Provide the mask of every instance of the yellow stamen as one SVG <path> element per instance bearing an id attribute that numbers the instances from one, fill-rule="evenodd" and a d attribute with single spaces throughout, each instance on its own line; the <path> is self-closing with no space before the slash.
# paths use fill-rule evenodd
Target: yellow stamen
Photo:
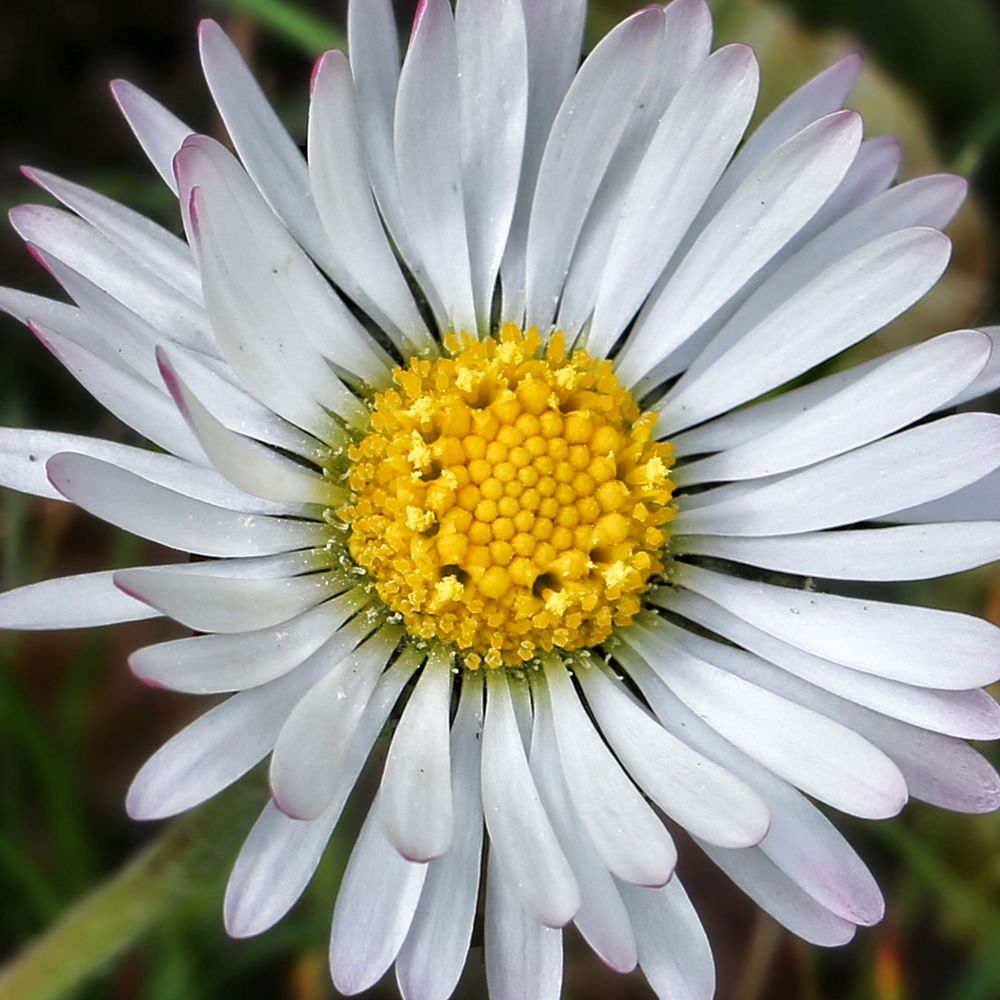
<path id="1" fill-rule="evenodd" d="M 497 339 L 448 336 L 448 355 L 435 361 L 416 359 L 394 373 L 398 387 L 375 396 L 371 432 L 350 451 L 352 503 L 341 515 L 351 527 L 350 554 L 371 576 L 384 603 L 400 614 L 412 635 L 453 643 L 467 668 L 516 666 L 554 648 L 577 649 L 596 645 L 637 616 L 648 580 L 663 569 L 661 552 L 669 534 L 665 526 L 673 516 L 670 445 L 652 440 L 655 416 L 641 413 L 630 393 L 617 382 L 610 363 L 578 350 L 567 356 L 563 334 L 553 334 L 546 350 L 537 331 L 506 324 Z"/>

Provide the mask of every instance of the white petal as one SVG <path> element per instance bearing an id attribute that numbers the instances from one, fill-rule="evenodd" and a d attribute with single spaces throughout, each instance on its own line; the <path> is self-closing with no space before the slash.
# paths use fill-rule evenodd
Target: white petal
<path id="1" fill-rule="evenodd" d="M 841 112 L 815 122 L 776 150 L 746 180 L 712 220 L 639 322 L 619 356 L 618 375 L 629 386 L 687 339 L 722 306 L 803 227 L 842 180 L 856 154 L 861 140 L 861 119 L 852 112 Z M 734 232 L 743 234 L 742 239 L 733 239 Z"/>
<path id="2" fill-rule="evenodd" d="M 313 203 L 306 164 L 297 146 L 272 108 L 234 44 L 214 21 L 204 19 L 199 26 L 200 53 L 205 77 L 229 135 L 247 170 L 274 211 L 308 253 L 323 265 L 329 253 L 328 241 Z"/>
<path id="3" fill-rule="evenodd" d="M 884 916 L 884 903 L 877 884 L 862 860 L 827 818 L 803 795 L 718 734 L 681 702 L 631 650 L 621 649 L 616 654 L 666 728 L 689 743 L 694 748 L 745 780 L 766 800 L 772 816 L 772 826 L 758 849 L 797 886 L 825 909 L 852 923 L 875 924 Z M 723 851 L 727 855 L 739 856 L 750 851 Z"/>
<path id="4" fill-rule="evenodd" d="M 740 307 L 719 326 L 715 335 L 692 365 L 685 380 L 689 382 L 709 367 L 750 331 L 765 322 L 771 314 L 781 310 L 785 302 L 800 293 L 829 269 L 832 262 L 840 261 L 876 242 L 904 230 L 919 227 L 941 230 L 950 222 L 964 199 L 968 185 L 964 180 L 953 175 L 942 174 L 919 178 L 893 188 L 862 204 L 843 218 L 835 218 L 826 227 L 820 227 L 821 216 L 829 210 L 836 194 L 792 242 L 783 249 L 762 273 L 759 285 Z M 863 145 L 855 166 L 865 150 Z"/>
<path id="5" fill-rule="evenodd" d="M 213 470 L 158 452 L 102 440 L 54 432 L 0 427 L 0 485 L 52 499 L 65 500 L 45 475 L 48 459 L 60 452 L 72 452 L 97 458 L 189 497 L 245 513 L 287 514 L 301 512 L 303 506 L 272 503 L 254 498 L 232 486 Z"/>
<path id="6" fill-rule="evenodd" d="M 518 732 L 505 671 L 490 671 L 487 675 L 487 703 L 482 741 L 482 792 L 484 813 L 492 847 L 493 867 L 499 865 L 510 888 L 533 919 L 552 927 L 562 926 L 574 917 L 580 906 L 580 892 L 569 863 L 560 846 L 532 779 L 523 745 Z"/>
<path id="7" fill-rule="evenodd" d="M 652 139 L 625 200 L 600 280 L 588 349 L 599 354 L 606 353 L 638 309 L 670 259 L 729 160 L 749 122 L 757 96 L 759 71 L 751 48 L 735 44 L 718 51 L 701 66 L 669 105 Z"/>
<path id="8" fill-rule="evenodd" d="M 315 819 L 328 807 L 336 792 L 352 739 L 381 674 L 399 640 L 401 630 L 394 626 L 385 626 L 352 652 L 329 664 L 329 671 L 295 706 L 282 726 L 275 745 L 270 767 L 270 780 L 273 798 L 283 812 L 295 819 Z"/>
<path id="9" fill-rule="evenodd" d="M 266 685 L 239 693 L 207 712 L 167 742 L 142 767 L 130 786 L 125 807 L 134 819 L 157 819 L 171 816 L 197 805 L 216 794 L 260 762 L 272 748 L 282 723 L 295 703 L 329 668 L 329 653 L 351 633 L 347 628 L 294 671 Z"/>
<path id="10" fill-rule="evenodd" d="M 128 531 L 180 550 L 216 556 L 261 555 L 326 544 L 329 528 L 317 522 L 278 519 L 262 515 L 245 514 L 195 500 L 164 488 L 104 461 L 73 453 L 59 453 L 50 459 L 46 466 L 50 481 L 65 497 L 91 513 Z"/>
<path id="11" fill-rule="evenodd" d="M 714 601 L 756 627 L 803 650 L 854 669 L 924 687 L 959 690 L 993 683 L 1000 675 L 1000 629 L 980 619 L 952 612 L 811 592 L 735 579 L 692 566 L 683 566 L 678 578 L 681 584 Z"/>
<path id="12" fill-rule="evenodd" d="M 212 463 L 230 482 L 251 494 L 272 501 L 322 505 L 334 507 L 340 506 L 348 497 L 347 491 L 296 462 L 251 439 L 232 432 L 215 417 L 182 380 L 165 351 L 160 347 L 156 353 L 160 372 L 177 406 Z"/>
<path id="13" fill-rule="evenodd" d="M 591 203 L 658 54 L 663 32 L 663 10 L 652 7 L 639 11 L 613 29 L 594 49 L 573 81 L 552 126 L 539 172 L 531 211 L 526 252 L 526 295 L 527 323 L 546 331 L 555 317 L 560 292 L 569 269 L 573 249 L 583 227 L 586 210 Z"/>
<path id="14" fill-rule="evenodd" d="M 664 885 L 673 873 L 677 858 L 673 841 L 662 824 L 601 739 L 587 715 L 564 667 L 551 659 L 544 663 L 547 689 L 539 684 L 534 689 L 535 699 L 551 696 L 553 721 L 564 775 L 575 807 L 600 856 L 611 872 L 621 880 L 648 886 Z"/>
<path id="15" fill-rule="evenodd" d="M 732 743 L 776 773 L 814 797 L 852 815 L 883 819 L 899 813 L 907 799 L 905 782 L 894 764 L 880 751 L 848 729 L 741 679 L 714 665 L 725 660 L 726 648 L 714 643 L 713 663 L 705 660 L 702 649 L 696 656 L 683 641 L 684 632 L 663 624 L 648 632 L 634 627 L 625 634 L 626 641 L 646 657 L 653 669 L 692 710 Z"/>
<path id="16" fill-rule="evenodd" d="M 349 0 L 347 23 L 351 67 L 357 91 L 361 139 L 364 146 L 368 168 L 381 213 L 405 261 L 415 275 L 423 272 L 406 228 L 397 177 L 393 138 L 393 126 L 400 68 L 399 38 L 391 0 Z"/>
<path id="17" fill-rule="evenodd" d="M 951 245 L 947 237 L 932 229 L 909 229 L 884 237 L 834 263 L 810 284 L 791 297 L 697 377 L 683 379 L 664 401 L 662 417 L 667 425 L 680 430 L 732 408 L 777 387 L 863 339 L 903 313 L 935 284 L 947 265 Z"/>
<path id="18" fill-rule="evenodd" d="M 95 399 L 113 414 L 143 436 L 176 455 L 201 465 L 206 464 L 204 453 L 166 396 L 138 377 L 110 364 L 91 352 L 46 327 L 31 323 L 33 332 Z"/>
<path id="19" fill-rule="evenodd" d="M 673 1000 L 711 1000 L 715 993 L 715 968 L 709 941 L 695 910 L 679 880 L 675 878 L 665 886 L 657 889 L 644 888 L 622 883 L 620 888 L 634 926 L 638 943 L 640 967 L 650 986 L 658 997 Z"/>
<path id="20" fill-rule="evenodd" d="M 724 847 L 746 847 L 759 843 L 766 835 L 770 822 L 769 810 L 757 794 L 742 781 L 696 752 L 665 730 L 618 689 L 597 666 L 575 671 L 589 706 L 611 747 L 643 791 L 669 816 L 691 833 Z"/>
<path id="21" fill-rule="evenodd" d="M 227 633 L 245 632 L 286 622 L 345 589 L 333 573 L 313 573 L 281 579 L 230 578 L 157 570 L 135 569 L 119 571 L 114 575 L 115 584 L 125 593 L 148 604 L 194 631 Z"/>
<path id="22" fill-rule="evenodd" d="M 772 636 L 749 624 L 713 602 L 689 590 L 667 591 L 659 591 L 654 599 L 677 614 L 683 615 L 812 684 L 880 713 L 926 729 L 968 739 L 996 739 L 1000 734 L 1000 705 L 983 690 L 949 691 L 918 687 L 854 670 L 815 656 Z"/>
<path id="23" fill-rule="evenodd" d="M 454 20 L 448 0 L 425 0 L 419 5 L 407 55 L 401 73 L 395 112 L 394 141 L 399 187 L 409 235 L 416 245 L 431 284 L 444 304 L 446 314 L 438 319 L 455 331 L 477 332 L 463 200 L 458 69 Z"/>
<path id="24" fill-rule="evenodd" d="M 824 70 L 788 97 L 756 128 L 741 150 L 710 200 L 700 221 L 704 223 L 711 219 L 738 188 L 768 156 L 783 144 L 813 123 L 839 110 L 858 79 L 862 62 L 858 55 L 851 54 Z"/>
<path id="25" fill-rule="evenodd" d="M 790 931 L 811 944 L 827 947 L 843 945 L 852 940 L 856 929 L 855 925 L 831 913 L 810 897 L 784 874 L 758 848 L 732 851 L 701 844 L 702 849 L 725 872 L 727 876 L 759 906 Z"/>
<path id="26" fill-rule="evenodd" d="M 475 921 L 479 896 L 483 827 L 483 817 L 480 793 L 480 745 L 483 717 L 483 687 L 480 675 L 466 671 L 463 678 L 461 698 L 451 735 L 452 770 L 451 779 L 454 802 L 455 829 L 454 844 L 445 856 L 430 864 L 418 908 L 396 963 L 396 974 L 403 1000 L 447 1000 L 455 990 L 466 962 Z"/>
<path id="27" fill-rule="evenodd" d="M 506 873 L 492 853 L 489 858 L 485 908 L 485 958 L 488 993 L 491 1000 L 560 1000 L 562 985 L 562 931 L 539 923 L 523 909 L 513 892 Z"/>
<path id="28" fill-rule="evenodd" d="M 943 335 L 896 355 L 862 378 L 766 434 L 739 447 L 680 468 L 673 477 L 679 485 L 713 481 L 758 478 L 799 468 L 856 448 L 909 425 L 953 398 L 980 373 L 990 354 L 990 340 L 974 331 L 962 331 Z"/>
<path id="29" fill-rule="evenodd" d="M 502 265 L 503 293 L 502 318 L 517 325 L 523 323 L 525 304 L 525 250 L 539 168 L 554 118 L 577 71 L 587 11 L 586 0 L 522 0 L 527 36 L 529 97 L 524 150 L 517 201 Z"/>
<path id="30" fill-rule="evenodd" d="M 332 803 L 319 819 L 308 822 L 290 819 L 271 802 L 265 808 L 244 844 L 229 879 L 225 900 L 226 931 L 233 937 L 248 937 L 268 929 L 285 915 L 307 886 L 375 742 L 402 690 L 420 663 L 421 656 L 406 652 L 382 675 L 352 743 L 340 785 Z"/>
<path id="31" fill-rule="evenodd" d="M 428 865 L 406 861 L 386 839 L 376 815 L 377 801 L 366 818 L 347 864 L 335 904 L 329 952 L 330 966 L 334 985 L 342 994 L 353 995 L 371 988 L 391 966 L 404 941 L 418 904 Z"/>
<path id="32" fill-rule="evenodd" d="M 344 622 L 367 604 L 371 599 L 359 588 L 331 600 L 277 627 L 271 626 L 246 632 L 188 637 L 142 648 L 130 654 L 129 665 L 134 674 L 147 684 L 195 694 L 211 694 L 249 689 L 271 681 L 289 672 L 310 656 L 337 631 Z"/>
<path id="33" fill-rule="evenodd" d="M 124 593 L 114 585 L 112 571 L 102 571 L 47 580 L 11 589 L 0 594 L 0 629 L 41 630 L 81 628 L 144 620 L 160 616 L 158 611 Z"/>
<path id="34" fill-rule="evenodd" d="M 235 159 L 219 144 L 205 136 L 189 137 L 176 159 L 183 203 L 191 203 L 193 234 L 201 250 L 202 279 L 206 305 L 218 343 L 235 371 L 246 377 L 240 366 L 248 362 L 238 354 L 252 343 L 258 352 L 267 349 L 264 339 L 269 335 L 277 342 L 269 350 L 276 362 L 287 367 L 314 399 L 350 417 L 356 407 L 323 359 L 378 386 L 385 381 L 387 358 L 269 209 Z M 238 340 L 232 328 L 238 317 L 256 325 Z M 241 305 L 243 315 L 226 316 L 220 308 L 232 299 Z"/>
<path id="35" fill-rule="evenodd" d="M 201 295 L 200 282 L 190 248 L 181 240 L 165 229 L 144 216 L 96 192 L 47 172 L 32 168 L 21 168 L 28 178 L 57 198 L 118 246 L 194 302 L 200 303 Z"/>
<path id="36" fill-rule="evenodd" d="M 414 861 L 428 861 L 443 855 L 450 849 L 453 836 L 452 782 L 449 731 L 453 659 L 450 653 L 435 651 L 430 655 L 393 735 L 380 786 L 378 815 L 386 837 L 403 856 Z"/>
<path id="37" fill-rule="evenodd" d="M 1000 388 L 1000 326 L 983 327 L 980 332 L 989 337 L 993 348 L 989 361 L 984 369 L 968 388 L 951 401 L 951 405 L 956 406 L 993 392 Z"/>
<path id="38" fill-rule="evenodd" d="M 681 0 L 667 5 L 664 10 L 664 30 L 659 53 L 588 211 L 575 249 L 560 302 L 557 326 L 572 340 L 593 310 L 600 278 L 604 270 L 609 247 L 621 218 L 624 201 L 641 162 L 649 150 L 651 140 L 674 97 L 709 54 L 712 35 L 711 13 L 703 0 Z"/>
<path id="39" fill-rule="evenodd" d="M 879 520 L 917 524 L 941 521 L 956 521 L 993 520 L 1000 514 L 1000 470 L 996 470 L 967 486 L 941 498 L 900 511 L 895 512 Z"/>
<path id="40" fill-rule="evenodd" d="M 24 240 L 52 254 L 94 283 L 157 329 L 169 329 L 173 339 L 211 354 L 216 352 L 208 320 L 202 307 L 160 278 L 140 260 L 118 247 L 86 222 L 64 211 L 42 206 L 23 205 L 10 210 L 11 223 Z"/>
<path id="41" fill-rule="evenodd" d="M 464 0 L 456 6 L 456 27 L 460 106 L 462 179 L 473 291 L 479 328 L 488 329 L 494 289 L 514 209 L 519 184 L 528 109 L 528 64 L 525 20 L 521 5 L 497 0 Z"/>
<path id="42" fill-rule="evenodd" d="M 723 536 L 686 536 L 682 544 L 684 553 L 714 556 L 777 571 L 828 579 L 891 581 L 925 579 L 948 575 L 1000 560 L 1000 524 L 991 520 L 942 524 L 915 525 L 862 530 L 809 533 L 791 536 L 772 536 L 756 538 L 735 538 Z"/>
<path id="43" fill-rule="evenodd" d="M 431 340 L 389 243 L 376 209 L 364 156 L 356 96 L 346 57 L 337 50 L 322 55 L 313 76 L 309 123 L 309 172 L 316 206 L 331 241 L 330 261 L 337 264 L 332 276 L 386 331 L 399 346 L 429 346 Z"/>
<path id="44" fill-rule="evenodd" d="M 156 101 L 137 87 L 125 80 L 116 80 L 111 83 L 111 92 L 122 113 L 149 159 L 166 184 L 176 193 L 177 187 L 173 169 L 173 158 L 186 137 L 194 131 Z"/>
<path id="45" fill-rule="evenodd" d="M 621 973 L 631 972 L 638 960 L 637 945 L 631 924 L 616 883 L 582 824 L 565 781 L 553 724 L 550 699 L 541 696 L 535 703 L 534 722 L 531 739 L 530 764 L 543 804 L 569 860 L 580 887 L 581 907 L 573 920 L 588 944 L 609 967 Z"/>
<path id="46" fill-rule="evenodd" d="M 938 805 L 975 813 L 992 812 L 1000 803 L 1000 778 L 990 764 L 962 741 L 924 730 L 884 716 L 831 694 L 760 659 L 716 644 L 716 656 L 723 657 L 727 668 L 745 679 L 818 712 L 850 728 L 882 750 L 900 769 L 912 794 Z"/>
<path id="47" fill-rule="evenodd" d="M 988 414 L 958 414 L 904 431 L 809 468 L 726 498 L 724 494 L 714 504 L 712 493 L 700 494 L 704 506 L 680 512 L 671 527 L 678 534 L 777 535 L 805 532 L 867 520 L 945 496 L 993 471 L 1000 463 L 1000 417 Z"/>

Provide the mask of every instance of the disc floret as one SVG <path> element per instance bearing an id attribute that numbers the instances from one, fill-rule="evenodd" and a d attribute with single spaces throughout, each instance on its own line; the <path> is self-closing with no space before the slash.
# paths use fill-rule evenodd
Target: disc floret
<path id="1" fill-rule="evenodd" d="M 342 514 L 351 527 L 350 554 L 371 576 L 384 603 L 401 614 L 411 635 L 453 643 L 467 667 L 522 665 L 544 650 L 591 648 L 637 616 L 648 580 L 663 569 L 662 554 L 672 516 L 671 446 L 651 439 L 656 415 L 641 412 L 629 391 L 620 385 L 609 361 L 592 358 L 584 349 L 567 353 L 564 336 L 557 331 L 544 345 L 538 331 L 506 324 L 497 339 L 448 335 L 446 356 L 433 360 L 415 358 L 393 374 L 397 386 L 374 397 L 371 432 L 352 449 L 349 479 L 353 502 Z"/>

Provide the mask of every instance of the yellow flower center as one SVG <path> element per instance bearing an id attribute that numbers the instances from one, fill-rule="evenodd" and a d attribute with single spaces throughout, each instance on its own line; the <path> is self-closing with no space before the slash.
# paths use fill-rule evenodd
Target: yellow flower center
<path id="1" fill-rule="evenodd" d="M 375 396 L 371 432 L 350 451 L 352 503 L 341 515 L 351 527 L 350 554 L 371 576 L 384 604 L 401 615 L 411 635 L 453 643 L 467 668 L 524 664 L 542 650 L 591 648 L 608 638 L 614 627 L 629 624 L 641 609 L 641 596 L 651 577 L 662 570 L 661 551 L 669 535 L 664 526 L 672 517 L 671 446 L 651 439 L 656 416 L 641 413 L 630 393 L 618 383 L 609 361 L 594 359 L 582 349 L 567 355 L 563 334 L 555 333 L 544 347 L 535 328 L 525 333 L 508 323 L 498 339 L 446 338 L 449 355 L 433 361 L 415 359 L 393 374 L 398 387 Z"/>

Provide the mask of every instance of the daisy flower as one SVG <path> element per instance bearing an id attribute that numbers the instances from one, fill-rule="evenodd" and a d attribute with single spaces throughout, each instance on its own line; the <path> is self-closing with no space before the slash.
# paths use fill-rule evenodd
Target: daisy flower
<path id="1" fill-rule="evenodd" d="M 901 151 L 842 107 L 860 68 L 850 56 L 812 80 L 748 135 L 759 83 L 754 52 L 739 44 L 712 51 L 712 23 L 704 0 L 647 7 L 615 27 L 580 64 L 585 0 L 422 0 L 403 59 L 389 0 L 355 0 L 349 10 L 350 54 L 326 52 L 312 74 L 307 157 L 301 156 L 226 35 L 211 21 L 200 32 L 203 71 L 235 151 L 192 130 L 132 84 L 113 83 L 116 101 L 154 166 L 178 197 L 184 241 L 116 202 L 38 169 L 26 174 L 68 208 L 16 207 L 12 224 L 76 304 L 4 290 L 0 300 L 146 448 L 37 430 L 0 431 L 0 481 L 16 490 L 68 501 L 122 529 L 201 559 L 51 580 L 0 595 L 0 625 L 14 629 L 80 628 L 166 615 L 197 634 L 137 650 L 129 665 L 149 685 L 226 698 L 162 747 L 136 776 L 126 803 L 134 818 L 165 818 L 202 803 L 268 758 L 272 794 L 237 859 L 224 901 L 228 931 L 242 937 L 273 926 L 303 892 L 381 733 L 394 723 L 377 787 L 334 905 L 329 964 L 340 992 L 362 993 L 393 966 L 404 999 L 445 1000 L 457 985 L 480 907 L 492 1000 L 559 996 L 563 927 L 572 922 L 603 962 L 624 973 L 639 966 L 656 996 L 707 1000 L 715 990 L 710 946 L 674 866 L 680 828 L 748 895 L 794 934 L 819 945 L 841 945 L 884 913 L 871 873 L 813 800 L 851 815 L 882 820 L 915 798 L 973 813 L 1000 805 L 998 775 L 966 741 L 1000 734 L 1000 710 L 982 687 L 1000 677 L 1000 631 L 971 616 L 819 591 L 809 581 L 911 581 L 956 572 L 1000 557 L 1000 528 L 988 503 L 1000 463 L 1000 417 L 951 409 L 1000 385 L 990 331 L 958 331 L 826 377 L 802 378 L 901 315 L 937 282 L 950 257 L 945 228 L 966 193 L 962 180 L 942 174 L 894 186 Z"/>

